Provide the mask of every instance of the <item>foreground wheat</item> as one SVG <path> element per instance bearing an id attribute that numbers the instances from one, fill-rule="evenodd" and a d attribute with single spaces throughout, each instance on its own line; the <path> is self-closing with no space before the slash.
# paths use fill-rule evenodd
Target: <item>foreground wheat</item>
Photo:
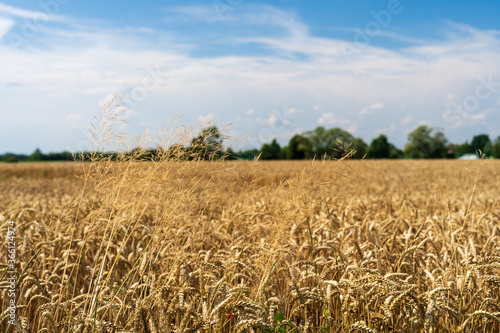
<path id="1" fill-rule="evenodd" d="M 494 185 L 500 181 L 499 162 L 414 161 L 374 162 L 275 162 L 269 163 L 178 161 L 135 162 L 130 161 L 86 163 L 78 167 L 73 164 L 1 165 L 0 227 L 2 274 L 6 269 L 6 243 L 7 221 L 17 222 L 18 272 L 24 271 L 17 286 L 17 326 L 7 326 L 6 311 L 2 310 L 1 326 L 3 331 L 34 332 L 420 332 L 498 332 L 500 328 L 500 249 L 499 245 L 500 191 Z M 2 281 L 2 309 L 7 307 L 6 283 Z"/>

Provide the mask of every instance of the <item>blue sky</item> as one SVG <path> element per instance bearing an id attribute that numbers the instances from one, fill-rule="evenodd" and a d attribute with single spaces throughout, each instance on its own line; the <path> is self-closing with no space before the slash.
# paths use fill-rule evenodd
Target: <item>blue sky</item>
<path id="1" fill-rule="evenodd" d="M 86 1 L 64 0 L 16 1 L 0 0 L 0 121 L 3 125 L 0 134 L 0 152 L 31 153 L 37 146 L 44 151 L 78 151 L 90 147 L 89 124 L 105 102 L 117 92 L 125 94 L 123 102 L 129 111 L 125 116 L 128 122 L 120 128 L 135 134 L 148 128 L 154 132 L 170 118 L 181 117 L 186 124 L 216 120 L 219 126 L 229 123 L 230 136 L 240 138 L 247 136 L 246 148 L 257 147 L 275 137 L 284 145 L 293 134 L 313 129 L 317 126 L 341 127 L 369 142 L 383 132 L 396 146 L 403 147 L 409 132 L 420 124 L 442 128 L 451 142 L 470 140 L 474 134 L 486 133 L 495 138 L 500 135 L 500 3 L 492 1 L 331 1 L 327 2 L 226 0 L 188 1 Z"/>

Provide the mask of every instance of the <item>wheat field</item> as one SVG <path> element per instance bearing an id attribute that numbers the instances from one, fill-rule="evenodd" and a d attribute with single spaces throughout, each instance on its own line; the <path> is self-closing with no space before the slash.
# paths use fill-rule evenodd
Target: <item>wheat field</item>
<path id="1" fill-rule="evenodd" d="M 131 159 L 126 161 L 0 164 L 0 266 L 2 278 L 8 273 L 7 229 L 15 221 L 16 271 L 16 325 L 9 325 L 9 283 L 2 279 L 0 285 L 2 296 L 1 332 L 384 332 L 498 332 L 500 328 L 500 230 L 500 161 L 347 161 L 272 162 L 172 161 L 137 162 Z"/>

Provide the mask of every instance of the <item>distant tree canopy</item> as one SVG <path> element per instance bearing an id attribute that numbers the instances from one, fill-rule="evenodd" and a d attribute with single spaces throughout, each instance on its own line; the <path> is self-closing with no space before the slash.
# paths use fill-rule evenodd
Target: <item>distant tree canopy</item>
<path id="1" fill-rule="evenodd" d="M 280 145 L 279 144 L 276 139 L 275 140 L 274 138 L 270 144 L 265 144 L 261 147 L 260 152 L 260 159 L 265 160 L 271 160 L 280 159 L 282 158 L 281 149 Z"/>
<path id="2" fill-rule="evenodd" d="M 428 127 L 424 125 L 418 127 L 408 135 L 408 142 L 405 147 L 404 152 L 405 156 L 409 158 L 429 159 L 430 158 L 447 158 L 447 140 L 442 131 Z"/>
<path id="3" fill-rule="evenodd" d="M 384 134 L 381 134 L 380 136 L 372 140 L 372 141 L 368 149 L 368 156 L 369 158 L 378 159 L 386 159 L 390 157 L 391 149 L 390 145 L 387 138 Z"/>
<path id="4" fill-rule="evenodd" d="M 84 152 L 77 156 L 80 159 L 88 160 L 92 159 L 97 160 L 105 159 L 112 160 L 130 160 L 145 161 L 170 159 L 183 160 L 188 160 L 237 159 L 237 154 L 230 148 L 225 148 L 223 142 L 224 138 L 216 126 L 210 126 L 202 130 L 191 142 L 189 146 L 179 144 L 175 144 L 169 147 L 143 148 L 137 147 L 127 152 L 118 153 L 116 152 Z M 75 159 L 74 154 L 66 151 L 59 153 L 52 153 L 44 154 L 38 147 L 32 154 L 28 155 L 8 153 L 0 156 L 0 161 L 8 162 L 25 161 L 70 161 Z"/>
<path id="5" fill-rule="evenodd" d="M 491 146 L 491 141 L 488 135 L 486 134 L 481 134 L 473 137 L 473 139 L 471 143 L 471 153 L 475 153 L 479 151 L 487 155 L 491 155 L 492 145 Z"/>
<path id="6" fill-rule="evenodd" d="M 231 148 L 224 148 L 224 138 L 216 126 L 211 126 L 203 129 L 196 137 L 192 139 L 189 145 L 175 144 L 169 147 L 143 148 L 135 148 L 126 153 L 104 152 L 84 153 L 77 158 L 90 159 L 90 155 L 97 159 L 117 160 L 126 159 L 144 161 L 167 160 L 220 160 L 243 159 L 252 160 L 259 156 L 263 160 L 275 160 L 280 159 L 299 160 L 317 158 L 338 159 L 347 155 L 355 159 L 367 158 L 372 159 L 401 158 L 457 158 L 467 154 L 474 154 L 479 150 L 488 157 L 500 158 L 500 136 L 493 142 L 487 134 L 480 134 L 473 137 L 471 143 L 467 141 L 461 144 L 448 143 L 443 131 L 423 125 L 414 129 L 408 136 L 408 141 L 403 151 L 390 143 L 386 135 L 382 134 L 372 140 L 369 146 L 360 138 L 355 137 L 349 132 L 337 127 L 329 129 L 319 126 L 313 130 L 292 136 L 287 146 L 282 147 L 275 138 L 269 143 L 264 143 L 260 149 L 252 149 L 235 153 Z M 47 161 L 71 161 L 76 157 L 70 152 L 51 153 L 45 154 L 37 148 L 31 155 L 7 153 L 0 155 L 0 162 Z"/>
<path id="7" fill-rule="evenodd" d="M 224 142 L 224 138 L 219 130 L 216 126 L 210 126 L 205 128 L 191 141 L 191 145 L 188 147 L 182 147 L 178 144 L 174 151 L 170 146 L 171 156 L 175 150 L 185 154 L 185 158 L 180 159 L 197 160 L 217 160 L 222 159 L 227 160 L 238 159 L 236 154 L 230 147 L 225 149 Z"/>
<path id="8" fill-rule="evenodd" d="M 7 157 L 3 160 L 7 163 L 15 163 L 19 162 L 19 159 L 17 157 L 13 156 L 9 156 Z"/>
<path id="9" fill-rule="evenodd" d="M 473 151 L 471 146 L 466 140 L 466 142 L 456 146 L 455 148 L 454 155 L 458 158 L 466 154 L 470 154 L 474 152 Z"/>
<path id="10" fill-rule="evenodd" d="M 454 153 L 454 157 L 460 157 L 467 154 L 476 154 L 480 151 L 488 157 L 496 155 L 494 153 L 496 142 L 492 142 L 487 134 L 480 134 L 473 137 L 471 144 L 467 141 L 461 144 L 455 146 Z"/>
<path id="11" fill-rule="evenodd" d="M 41 161 L 42 159 L 42 154 L 40 150 L 40 149 L 37 148 L 30 156 L 28 160 L 31 161 Z"/>
<path id="12" fill-rule="evenodd" d="M 210 126 L 202 130 L 196 137 L 192 139 L 189 146 L 184 145 L 179 143 L 166 147 L 159 146 L 155 148 L 145 148 L 137 147 L 128 152 L 120 153 L 113 152 L 85 154 L 87 159 L 91 154 L 94 159 L 127 160 L 142 161 L 154 161 L 175 160 L 179 161 L 192 160 L 214 160 L 225 159 L 223 160 L 238 159 L 237 154 L 230 148 L 225 148 L 223 143 L 224 138 L 216 126 Z"/>
<path id="13" fill-rule="evenodd" d="M 47 154 L 42 153 L 40 149 L 37 148 L 33 153 L 29 155 L 23 154 L 5 153 L 7 154 L 0 155 L 0 161 L 9 162 L 14 162 L 35 161 L 71 161 L 74 157 L 72 153 L 65 151 L 57 153 L 52 152 Z"/>
<path id="14" fill-rule="evenodd" d="M 337 127 L 330 129 L 326 129 L 321 126 L 312 131 L 308 131 L 303 134 L 311 143 L 312 155 L 318 158 L 326 158 L 330 157 L 337 158 L 341 158 L 346 153 L 344 144 L 350 144 L 354 138 L 350 133 Z"/>
<path id="15" fill-rule="evenodd" d="M 29 157 L 29 155 L 22 154 L 6 153 L 2 155 L 0 155 L 0 161 L 5 162 L 11 163 L 24 161 L 28 161 Z"/>
<path id="16" fill-rule="evenodd" d="M 390 143 L 389 142 L 390 152 L 389 158 L 392 159 L 404 158 L 404 154 L 403 150 L 398 149 L 397 147 Z"/>
<path id="17" fill-rule="evenodd" d="M 224 152 L 223 147 L 223 143 L 221 138 L 221 134 L 216 126 L 211 126 L 202 130 L 198 136 L 193 139 L 189 148 L 189 154 L 190 158 L 195 159 L 209 160 L 213 159 L 217 159 L 223 156 Z"/>
<path id="18" fill-rule="evenodd" d="M 500 136 L 497 138 L 492 146 L 492 156 L 495 158 L 500 158 Z"/>
<path id="19" fill-rule="evenodd" d="M 404 153 L 391 143 L 388 140 L 387 136 L 381 133 L 377 138 L 373 139 L 370 145 L 367 149 L 367 158 L 372 159 L 395 159 L 403 157 Z"/>
<path id="20" fill-rule="evenodd" d="M 353 154 L 352 158 L 357 159 L 361 159 L 365 157 L 366 156 L 368 145 L 360 138 L 355 137 L 357 138 L 352 139 L 352 140 L 349 147 L 348 146 L 348 151 L 353 151 L 354 155 Z"/>
<path id="21" fill-rule="evenodd" d="M 250 150 L 241 151 L 237 153 L 236 154 L 238 158 L 246 160 L 254 160 L 259 153 L 259 150 L 255 149 L 248 149 Z"/>
<path id="22" fill-rule="evenodd" d="M 285 158 L 291 160 L 297 160 L 308 159 L 312 158 L 312 144 L 310 140 L 306 137 L 297 134 L 293 136 L 290 140 L 287 148 Z"/>
<path id="23" fill-rule="evenodd" d="M 286 147 L 281 147 L 275 138 L 271 143 L 264 143 L 260 150 L 260 158 L 264 160 L 275 159 L 288 159 L 292 160 L 318 158 L 332 158 L 337 159 L 342 157 L 352 151 L 356 152 L 352 158 L 362 158 L 366 155 L 367 144 L 360 138 L 356 138 L 346 131 L 339 128 L 326 129 L 320 126 L 314 130 L 306 132 L 302 134 L 297 134 L 292 137 Z"/>

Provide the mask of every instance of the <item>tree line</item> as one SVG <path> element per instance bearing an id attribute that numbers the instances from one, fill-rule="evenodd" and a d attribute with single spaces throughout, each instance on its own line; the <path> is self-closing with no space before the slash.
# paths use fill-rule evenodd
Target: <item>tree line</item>
<path id="1" fill-rule="evenodd" d="M 428 159 L 457 158 L 467 154 L 476 154 L 480 152 L 487 157 L 500 158 L 500 136 L 493 142 L 486 133 L 474 136 L 471 141 L 460 144 L 450 143 L 441 130 L 423 125 L 421 125 L 408 134 L 408 140 L 403 150 L 399 149 L 389 141 L 386 135 L 381 134 L 368 145 L 361 139 L 340 128 L 326 129 L 320 126 L 313 130 L 292 136 L 287 146 L 281 147 L 275 138 L 271 143 L 264 143 L 259 150 L 256 149 L 238 153 L 240 157 L 250 159 L 260 155 L 260 159 L 266 160 L 281 159 L 298 160 L 316 158 L 331 158 L 336 159 L 353 152 L 352 158 L 357 159 L 365 158 L 370 159 L 392 159 L 405 158 Z"/>
<path id="2" fill-rule="evenodd" d="M 488 157 L 500 158 L 500 135 L 495 141 L 491 140 L 487 134 L 480 134 L 473 137 L 471 142 L 467 141 L 461 144 L 450 143 L 441 130 L 423 125 L 413 130 L 408 136 L 408 140 L 403 150 L 399 149 L 389 141 L 386 135 L 381 134 L 368 145 L 361 139 L 338 127 L 327 129 L 321 126 L 313 130 L 295 135 L 290 139 L 287 146 L 281 147 L 275 138 L 269 143 L 264 143 L 261 148 L 235 152 L 230 148 L 225 148 L 223 143 L 224 139 L 216 126 L 211 126 L 204 129 L 191 142 L 188 146 L 178 144 L 167 148 L 134 149 L 129 152 L 122 153 L 112 152 L 99 152 L 78 154 L 79 159 L 101 159 L 105 158 L 115 160 L 121 159 L 148 160 L 172 159 L 183 160 L 212 160 L 223 159 L 227 160 L 242 159 L 252 160 L 258 157 L 263 160 L 300 160 L 316 158 L 337 159 L 349 154 L 353 159 L 387 159 L 410 158 L 424 159 L 457 158 L 467 154 L 476 154 L 480 152 Z M 76 155 L 70 152 L 51 153 L 45 154 L 37 148 L 31 155 L 7 153 L 0 156 L 0 161 L 5 162 L 32 161 L 70 161 L 75 159 Z"/>
<path id="3" fill-rule="evenodd" d="M 195 138 L 193 138 L 188 146 L 177 144 L 171 146 L 167 148 L 160 147 L 152 148 L 135 148 L 129 151 L 121 152 L 110 151 L 108 152 L 84 152 L 76 154 L 65 151 L 61 153 L 54 153 L 44 154 L 37 148 L 31 155 L 7 153 L 0 156 L 0 161 L 7 162 L 34 161 L 72 161 L 76 159 L 85 161 L 98 160 L 118 160 L 122 161 L 131 160 L 137 161 L 180 160 L 220 160 L 218 159 L 231 160 L 238 159 L 238 155 L 230 147 L 226 148 L 223 143 L 224 138 L 216 126 L 209 126 L 201 131 Z"/>
<path id="4" fill-rule="evenodd" d="M 4 162 L 35 161 L 69 161 L 73 160 L 73 153 L 66 151 L 61 152 L 57 153 L 50 153 L 46 154 L 42 153 L 40 149 L 37 148 L 32 154 L 23 154 L 7 153 L 0 155 L 0 161 Z"/>

